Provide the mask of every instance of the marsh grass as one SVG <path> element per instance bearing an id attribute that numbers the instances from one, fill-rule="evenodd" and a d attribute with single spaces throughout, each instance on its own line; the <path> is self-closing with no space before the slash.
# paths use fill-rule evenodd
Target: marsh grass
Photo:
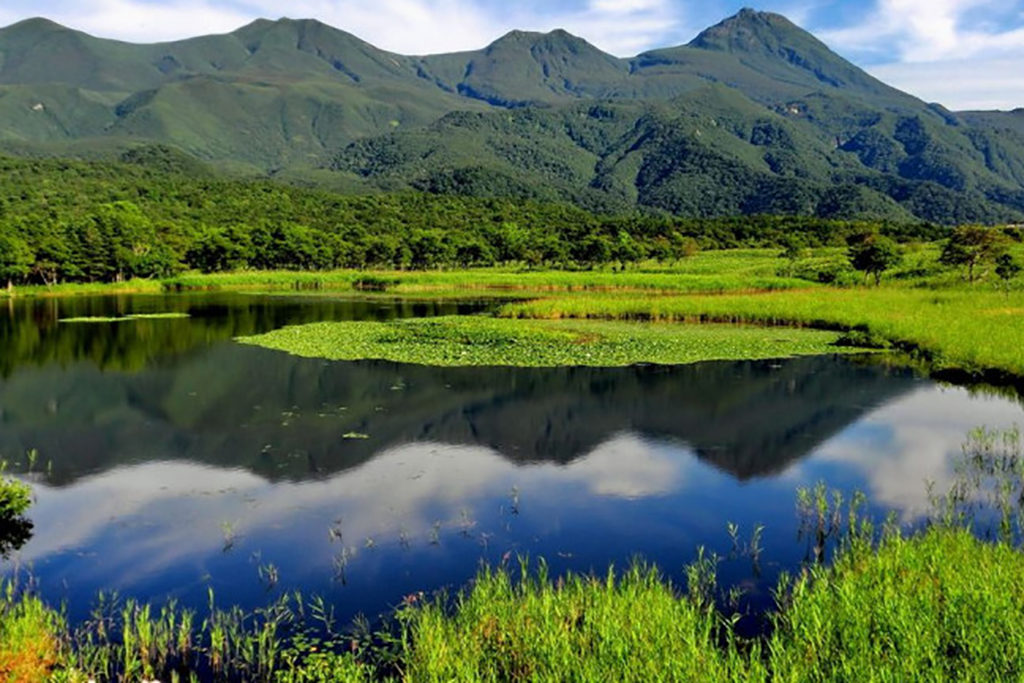
<path id="1" fill-rule="evenodd" d="M 45 681 L 64 654 L 62 650 L 61 638 L 67 627 L 59 614 L 45 606 L 38 597 L 17 595 L 13 583 L 4 581 L 0 588 L 2 595 L 0 602 L 0 680 L 33 683 Z"/>
<path id="2" fill-rule="evenodd" d="M 1024 370 L 1024 292 L 1014 292 L 1007 296 L 995 290 L 936 290 L 884 287 L 847 289 L 819 288 L 808 291 L 780 291 L 749 295 L 633 297 L 620 294 L 587 294 L 554 296 L 505 305 L 499 315 L 515 318 L 568 319 L 609 319 L 703 323 L 736 323 L 772 326 L 796 326 L 861 333 L 923 356 L 937 370 L 957 369 L 972 372 L 996 370 L 1023 376 Z"/>
<path id="3" fill-rule="evenodd" d="M 647 325 L 625 322 L 511 320 L 473 316 L 372 322 L 366 321 L 315 323 L 285 328 L 238 341 L 303 356 L 340 360 L 376 359 L 438 366 L 618 366 L 642 363 L 677 364 L 711 360 L 765 359 L 807 355 L 864 351 L 853 347 L 835 345 L 840 335 L 826 331 L 717 325 Z"/>
<path id="4" fill-rule="evenodd" d="M 508 570 L 481 569 L 471 589 L 458 597 L 453 611 L 446 610 L 441 600 L 407 610 L 402 616 L 408 645 L 403 672 L 408 681 L 526 680 L 592 681 L 597 680 L 744 680 L 761 669 L 760 658 L 743 653 L 732 641 L 728 623 L 719 618 L 707 597 L 697 593 L 681 599 L 674 586 L 652 568 L 638 563 L 619 576 L 612 570 L 602 577 L 571 575 L 553 582 L 542 563 L 534 573 L 524 564 L 516 580 Z"/>
<path id="5" fill-rule="evenodd" d="M 132 681 L 149 680 L 172 681 L 214 680 L 219 681 L 326 681 L 366 680 L 370 669 L 356 661 L 349 650 L 352 640 L 335 632 L 333 613 L 320 598 L 306 602 L 299 593 L 285 594 L 265 607 L 248 613 L 235 606 L 224 610 L 216 606 L 212 590 L 204 619 L 172 602 L 158 609 L 132 600 L 121 601 L 117 596 L 102 596 L 90 619 L 73 631 L 59 630 L 55 656 L 47 659 L 50 681 Z M 16 596 L 8 590 L 6 605 L 9 611 L 22 604 L 33 606 L 41 603 L 31 595 Z M 47 611 L 54 623 L 64 628 L 58 613 Z"/>

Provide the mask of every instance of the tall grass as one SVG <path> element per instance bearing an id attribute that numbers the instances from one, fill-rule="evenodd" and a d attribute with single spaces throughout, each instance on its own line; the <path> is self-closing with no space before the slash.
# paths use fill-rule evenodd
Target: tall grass
<path id="1" fill-rule="evenodd" d="M 46 606 L 37 596 L 16 595 L 13 583 L 4 582 L 0 590 L 0 679 L 22 683 L 34 683 L 48 680 L 52 672 L 64 655 L 61 644 L 62 635 L 66 630 L 66 626 L 59 614 Z"/>
<path id="2" fill-rule="evenodd" d="M 531 680 L 591 681 L 604 680 L 652 681 L 657 680 L 746 680 L 765 677 L 757 644 L 746 653 L 737 646 L 728 623 L 718 616 L 710 599 L 695 587 L 688 596 L 680 598 L 674 586 L 653 569 L 636 563 L 619 577 L 611 570 L 603 577 L 570 576 L 553 583 L 542 564 L 535 575 L 524 566 L 517 582 L 506 569 L 480 571 L 471 590 L 460 596 L 452 613 L 438 601 L 411 610 L 405 614 L 408 644 L 403 673 L 408 680 L 422 681 Z"/>

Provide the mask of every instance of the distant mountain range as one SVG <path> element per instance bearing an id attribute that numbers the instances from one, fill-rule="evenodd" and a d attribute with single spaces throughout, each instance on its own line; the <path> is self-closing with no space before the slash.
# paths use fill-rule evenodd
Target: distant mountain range
<path id="1" fill-rule="evenodd" d="M 691 43 L 619 59 L 562 30 L 544 34 L 513 31 L 479 51 L 417 57 L 382 51 L 352 35 L 312 20 L 258 20 L 232 33 L 146 46 L 96 38 L 39 18 L 0 29 L 0 148 L 12 154 L 110 158 L 139 145 L 171 145 L 223 171 L 285 178 L 353 190 L 386 189 L 571 201 L 600 212 L 642 209 L 697 216 L 769 213 L 960 222 L 1024 221 L 1024 108 L 1009 112 L 952 112 L 889 87 L 834 53 L 827 46 L 780 15 L 746 9 L 701 33 Z"/>

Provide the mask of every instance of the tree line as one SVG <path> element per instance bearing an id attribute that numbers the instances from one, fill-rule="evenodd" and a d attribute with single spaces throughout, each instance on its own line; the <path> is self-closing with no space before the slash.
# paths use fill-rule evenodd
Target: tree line
<path id="1" fill-rule="evenodd" d="M 511 264 L 586 268 L 611 262 L 623 267 L 642 260 L 675 261 L 702 249 L 783 245 L 795 241 L 806 246 L 842 245 L 849 236 L 876 230 L 894 240 L 931 240 L 946 234 L 942 227 L 926 223 L 884 224 L 779 216 L 691 219 L 661 213 L 595 214 L 569 204 L 434 195 L 419 193 L 345 195 L 260 180 L 233 180 L 146 163 L 29 160 L 0 157 L 0 281 L 10 283 L 112 282 L 137 277 L 166 277 L 185 270 L 212 272 L 240 269 L 319 270 L 341 268 L 417 269 Z"/>

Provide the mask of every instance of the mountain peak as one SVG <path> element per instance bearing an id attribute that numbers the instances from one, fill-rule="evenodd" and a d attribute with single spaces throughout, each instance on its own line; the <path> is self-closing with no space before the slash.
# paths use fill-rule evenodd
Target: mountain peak
<path id="1" fill-rule="evenodd" d="M 690 47 L 731 52 L 747 52 L 762 51 L 767 48 L 776 53 L 778 45 L 790 45 L 809 42 L 820 45 L 818 40 L 785 17 L 779 14 L 759 11 L 749 8 L 743 8 L 736 14 L 703 31 L 690 43 Z"/>
<path id="2" fill-rule="evenodd" d="M 563 29 L 558 28 L 548 32 L 544 32 L 517 30 L 510 31 L 492 42 L 489 47 L 520 44 L 528 45 L 545 44 L 558 44 L 584 46 L 588 46 L 597 51 L 596 47 L 591 46 L 586 40 Z"/>
<path id="3" fill-rule="evenodd" d="M 43 17 L 33 17 L 15 23 L 5 27 L 0 28 L 0 32 L 11 34 L 22 34 L 37 35 L 47 33 L 62 32 L 75 33 L 74 30 Z"/>
<path id="4" fill-rule="evenodd" d="M 895 92 L 834 52 L 813 35 L 779 14 L 744 8 L 734 15 L 700 33 L 688 46 L 695 49 L 727 53 L 734 56 L 744 65 L 762 74 L 780 80 L 792 82 L 805 81 L 809 75 L 817 84 L 840 88 L 855 88 L 867 93 L 879 94 Z"/>

